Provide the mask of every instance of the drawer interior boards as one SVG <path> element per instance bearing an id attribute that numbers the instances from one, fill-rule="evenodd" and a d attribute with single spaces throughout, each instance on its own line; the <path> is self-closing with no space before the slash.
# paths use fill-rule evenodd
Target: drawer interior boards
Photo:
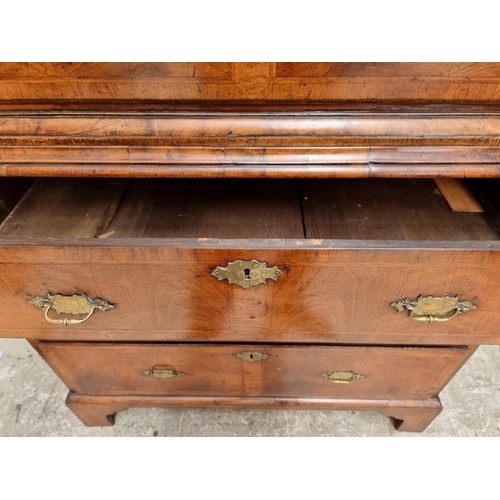
<path id="1" fill-rule="evenodd" d="M 9 185 L 16 179 L 3 179 L 3 206 L 5 220 L 0 228 L 0 238 L 209 238 L 232 239 L 315 239 L 467 241 L 499 239 L 499 217 L 481 193 L 480 200 L 486 208 L 484 213 L 452 212 L 432 179 L 324 179 L 320 180 L 152 179 L 57 179 L 41 178 L 32 184 L 25 180 L 21 187 L 27 192 L 18 194 L 19 203 Z M 490 199 L 494 202 L 500 192 L 497 180 L 489 180 Z"/>

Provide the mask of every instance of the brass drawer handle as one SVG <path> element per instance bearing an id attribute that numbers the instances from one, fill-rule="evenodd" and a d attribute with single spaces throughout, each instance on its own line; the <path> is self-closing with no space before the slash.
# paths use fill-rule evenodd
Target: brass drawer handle
<path id="1" fill-rule="evenodd" d="M 62 319 L 53 319 L 49 317 L 49 312 L 53 305 L 49 305 L 45 307 L 45 312 L 44 316 L 46 321 L 52 324 L 62 324 L 65 326 L 83 323 L 89 319 L 95 310 L 95 306 L 91 308 L 90 312 L 82 319 L 70 319 L 66 318 Z"/>
<path id="2" fill-rule="evenodd" d="M 226 278 L 230 284 L 235 284 L 246 289 L 265 283 L 268 278 L 276 281 L 283 272 L 276 266 L 268 268 L 266 263 L 255 260 L 247 261 L 238 260 L 233 262 L 228 262 L 227 267 L 218 266 L 210 273 L 220 281 Z"/>
<path id="3" fill-rule="evenodd" d="M 461 314 L 471 310 L 477 309 L 477 306 L 468 300 L 460 300 L 457 295 L 453 296 L 425 296 L 421 295 L 414 300 L 406 298 L 390 304 L 391 307 L 395 308 L 398 313 L 408 311 L 410 318 L 416 321 L 433 323 L 436 322 L 445 322 L 450 320 Z"/>
<path id="4" fill-rule="evenodd" d="M 93 314 L 97 310 L 105 312 L 115 306 L 102 299 L 92 299 L 84 293 L 77 295 L 67 296 L 59 294 L 53 294 L 47 293 L 47 296 L 36 296 L 28 302 L 45 310 L 45 317 L 46 321 L 52 324 L 61 324 L 65 326 L 79 324 L 88 320 Z M 51 309 L 55 310 L 59 314 L 70 314 L 77 317 L 85 315 L 83 319 L 54 319 L 48 316 Z"/>
<path id="5" fill-rule="evenodd" d="M 186 375 L 185 373 L 168 368 L 153 368 L 142 372 L 144 375 L 149 376 L 156 378 L 163 379 L 169 379 L 178 377 Z"/>
<path id="6" fill-rule="evenodd" d="M 349 371 L 335 371 L 333 372 L 327 372 L 322 374 L 322 376 L 331 381 L 335 383 L 342 384 L 347 384 L 355 380 L 364 378 L 364 376 L 360 374 Z"/>

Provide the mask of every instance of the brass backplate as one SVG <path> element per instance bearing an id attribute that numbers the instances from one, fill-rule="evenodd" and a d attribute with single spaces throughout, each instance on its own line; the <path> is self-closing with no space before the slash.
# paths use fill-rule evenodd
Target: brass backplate
<path id="1" fill-rule="evenodd" d="M 283 272 L 275 266 L 268 268 L 266 263 L 260 262 L 256 260 L 246 261 L 238 260 L 233 262 L 229 262 L 226 267 L 219 266 L 214 269 L 211 274 L 220 280 L 227 279 L 230 284 L 235 284 L 246 289 L 265 283 L 267 279 L 276 280 Z"/>
<path id="2" fill-rule="evenodd" d="M 407 298 L 389 304 L 399 313 L 406 311 L 410 312 L 413 317 L 426 317 L 445 320 L 453 313 L 460 314 L 477 308 L 478 307 L 468 300 L 463 300 L 459 299 L 458 295 L 440 296 L 425 296 L 421 295 L 414 300 Z"/>
<path id="3" fill-rule="evenodd" d="M 255 351 L 251 352 L 252 351 L 246 351 L 242 352 L 236 353 L 233 356 L 244 361 L 252 363 L 265 360 L 269 358 L 269 355 L 267 354 Z"/>
<path id="4" fill-rule="evenodd" d="M 355 380 L 364 378 L 364 376 L 354 372 L 350 371 L 336 371 L 332 372 L 327 372 L 322 374 L 322 376 L 335 383 L 342 384 L 347 384 Z"/>
<path id="5" fill-rule="evenodd" d="M 29 303 L 41 308 L 44 309 L 50 306 L 55 311 L 60 314 L 70 314 L 74 316 L 89 315 L 93 310 L 97 309 L 104 312 L 115 307 L 111 304 L 102 299 L 92 299 L 84 293 L 77 295 L 67 296 L 59 294 L 55 294 L 47 293 L 47 296 L 37 296 L 30 300 Z"/>
<path id="6" fill-rule="evenodd" d="M 178 377 L 186 375 L 185 373 L 168 368 L 155 368 L 141 372 L 145 375 L 150 376 L 156 378 L 165 379 L 169 379 Z"/>

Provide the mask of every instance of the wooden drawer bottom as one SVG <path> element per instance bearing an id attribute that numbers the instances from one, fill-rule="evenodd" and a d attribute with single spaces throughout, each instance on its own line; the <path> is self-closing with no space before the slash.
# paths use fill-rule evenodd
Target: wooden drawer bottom
<path id="1" fill-rule="evenodd" d="M 472 353 L 474 348 L 422 348 L 321 346 L 232 345 L 192 344 L 101 344 L 58 342 L 40 342 L 37 346 L 41 354 L 72 391 L 78 394 L 109 396 L 131 395 L 176 396 L 319 398 L 386 400 L 427 400 L 436 396 Z"/>

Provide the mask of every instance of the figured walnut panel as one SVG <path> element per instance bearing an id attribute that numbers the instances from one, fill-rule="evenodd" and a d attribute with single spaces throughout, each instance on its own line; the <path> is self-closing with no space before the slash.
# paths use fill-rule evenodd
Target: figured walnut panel
<path id="1" fill-rule="evenodd" d="M 238 100 L 310 101 L 397 100 L 498 101 L 500 97 L 500 63 L 269 63 L 265 62 L 245 63 L 1 63 L 0 65 L 0 101 L 29 99 L 40 100 L 60 99 L 101 100 L 155 100 L 164 101 L 187 100 L 231 101 Z"/>
<path id="2" fill-rule="evenodd" d="M 232 63 L 192 63 L 188 62 L 172 63 L 88 63 L 79 62 L 75 63 L 0 63 L 0 80 L 19 80 L 21 84 L 25 79 L 64 78 L 83 78 L 108 80 L 134 78 L 161 77 L 166 78 L 204 78 L 227 79 L 232 78 Z"/>
<path id="3" fill-rule="evenodd" d="M 500 277 L 500 244 L 466 242 L 461 247 L 458 243 L 443 245 L 434 243 L 416 250 L 414 243 L 404 245 L 376 243 L 350 242 L 351 248 L 341 248 L 342 240 L 331 242 L 329 249 L 321 248 L 321 242 L 294 241 L 260 242 L 248 241 L 194 242 L 190 240 L 165 240 L 122 243 L 101 239 L 92 244 L 63 240 L 57 245 L 36 246 L 33 239 L 28 245 L 6 244 L 0 247 L 0 300 L 3 305 L 2 336 L 70 340 L 137 340 L 264 342 L 347 342 L 351 343 L 473 345 L 481 343 L 500 343 L 497 326 L 500 319 L 497 290 Z M 93 316 L 83 324 L 67 327 L 47 324 L 41 310 L 28 303 L 29 298 L 49 292 L 67 295 L 84 292 L 93 298 L 99 297 L 116 305 L 113 310 Z M 389 304 L 405 298 L 415 299 L 420 294 L 439 296 L 456 293 L 462 300 L 471 300 L 477 308 L 445 323 L 430 324 L 414 321 L 405 313 L 398 314 Z M 216 279 L 210 272 L 217 266 L 223 266 L 238 259 L 265 262 L 270 266 L 276 265 L 285 272 L 277 279 L 248 290 Z"/>
<path id="4" fill-rule="evenodd" d="M 442 349 L 310 346 L 230 345 L 178 345 L 104 344 L 50 343 L 40 342 L 38 346 L 43 356 L 71 389 L 81 394 L 116 395 L 162 395 L 320 397 L 385 399 L 427 399 L 436 395 L 469 355 L 469 349 Z M 350 383 L 338 384 L 328 379 L 323 375 L 338 370 L 356 373 L 359 377 Z M 252 363 L 239 359 L 235 354 L 257 350 L 267 355 L 266 359 Z M 166 379 L 145 375 L 154 368 L 168 370 L 177 375 Z"/>
<path id="5" fill-rule="evenodd" d="M 105 99 L 118 100 L 197 100 L 244 99 L 253 98 L 269 84 L 269 63 L 235 63 L 229 62 L 213 63 L 196 62 L 192 63 L 0 63 L 0 100 L 41 100 L 60 99 L 101 100 Z"/>
<path id="6" fill-rule="evenodd" d="M 373 62 L 367 63 L 360 62 L 354 63 L 317 62 L 311 63 L 304 62 L 298 63 L 280 63 L 276 64 L 276 78 L 324 78 L 357 77 L 371 78 L 380 77 L 425 77 L 448 78 L 464 77 L 473 78 L 500 78 L 500 63 L 377 63 Z"/>
<path id="7" fill-rule="evenodd" d="M 274 72 L 275 77 L 270 85 L 260 97 L 265 99 L 318 100 L 395 100 L 402 99 L 415 100 L 482 101 L 500 99 L 500 63 L 351 63 L 305 62 L 303 63 L 275 63 Z"/>

